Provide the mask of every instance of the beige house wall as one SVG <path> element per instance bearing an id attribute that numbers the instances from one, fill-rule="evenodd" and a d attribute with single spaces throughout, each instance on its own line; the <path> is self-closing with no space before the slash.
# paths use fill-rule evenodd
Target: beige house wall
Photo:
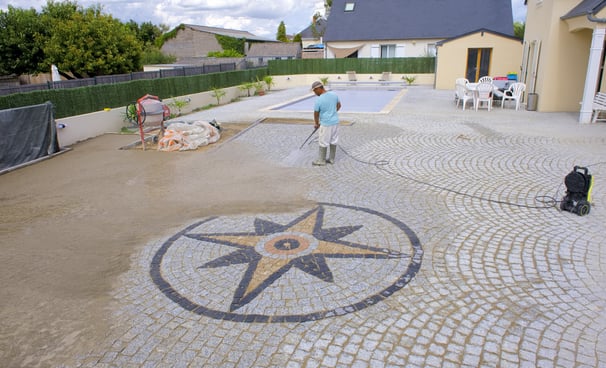
<path id="1" fill-rule="evenodd" d="M 161 49 L 163 53 L 176 56 L 177 58 L 196 57 L 206 57 L 210 51 L 222 51 L 222 48 L 216 39 L 215 34 L 198 31 L 186 27 L 186 28 L 178 32 L 175 38 L 166 41 Z"/>
<path id="2" fill-rule="evenodd" d="M 528 72 L 523 81 L 528 84 L 528 90 L 538 94 L 537 110 L 544 112 L 579 112 L 584 88 L 592 36 L 592 29 L 575 26 L 572 32 L 568 24 L 575 24 L 574 20 L 568 22 L 560 18 L 578 5 L 579 0 L 529 0 L 527 6 L 527 15 L 525 33 L 525 45 L 536 41 L 540 41 L 540 52 L 536 76 L 536 84 L 532 84 L 532 69 Z M 582 17 L 585 22 L 587 17 Z"/>
<path id="3" fill-rule="evenodd" d="M 466 75 L 468 48 L 491 48 L 492 52 L 489 70 L 489 75 L 493 77 L 504 76 L 511 72 L 519 74 L 520 72 L 523 49 L 522 42 L 488 32 L 479 32 L 444 43 L 438 49 L 436 72 L 436 89 L 454 89 L 455 80 Z"/>
<path id="4" fill-rule="evenodd" d="M 425 39 L 421 40 L 391 40 L 369 41 L 330 42 L 326 43 L 327 50 L 326 54 L 326 58 L 336 58 L 331 48 L 345 49 L 349 48 L 360 47 L 358 51 L 358 58 L 372 58 L 371 51 L 373 45 L 404 45 L 404 55 L 398 57 L 422 57 L 427 56 L 428 52 L 432 49 L 431 45 L 434 45 L 442 39 Z"/>

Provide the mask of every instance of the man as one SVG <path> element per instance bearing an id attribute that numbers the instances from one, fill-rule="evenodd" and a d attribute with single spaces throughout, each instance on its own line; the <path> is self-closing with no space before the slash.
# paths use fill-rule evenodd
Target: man
<path id="1" fill-rule="evenodd" d="M 319 156 L 318 160 L 314 161 L 312 165 L 323 166 L 327 163 L 333 164 L 335 160 L 336 151 L 338 140 L 338 133 L 339 121 L 338 112 L 341 108 L 341 104 L 338 97 L 334 92 L 326 91 L 323 85 L 320 81 L 316 81 L 312 85 L 311 89 L 318 97 L 315 102 L 314 109 L 314 115 L 315 129 L 319 128 Z M 330 146 L 330 151 L 328 161 L 326 158 L 326 152 Z"/>

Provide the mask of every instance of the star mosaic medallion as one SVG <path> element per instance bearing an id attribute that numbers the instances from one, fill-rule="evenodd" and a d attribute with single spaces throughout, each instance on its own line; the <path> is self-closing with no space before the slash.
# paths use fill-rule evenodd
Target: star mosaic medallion
<path id="1" fill-rule="evenodd" d="M 325 203 L 321 203 L 314 207 L 298 213 L 251 216 L 210 217 L 191 225 L 173 236 L 162 245 L 153 258 L 150 271 L 153 281 L 167 297 L 189 311 L 213 318 L 246 322 L 302 322 L 351 313 L 377 303 L 403 288 L 420 269 L 422 250 L 416 235 L 403 223 L 387 215 L 365 208 Z"/>

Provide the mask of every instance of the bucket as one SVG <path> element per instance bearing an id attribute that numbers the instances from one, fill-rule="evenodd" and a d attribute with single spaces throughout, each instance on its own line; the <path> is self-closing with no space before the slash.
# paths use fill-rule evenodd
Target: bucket
<path id="1" fill-rule="evenodd" d="M 527 103 L 526 110 L 529 111 L 536 111 L 537 107 L 538 99 L 538 94 L 534 93 L 529 93 L 527 97 Z"/>

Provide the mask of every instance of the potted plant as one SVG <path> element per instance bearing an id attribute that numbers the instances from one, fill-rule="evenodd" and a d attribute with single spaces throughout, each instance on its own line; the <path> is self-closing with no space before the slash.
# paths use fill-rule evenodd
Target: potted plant
<path id="1" fill-rule="evenodd" d="M 276 84 L 274 82 L 272 76 L 267 75 L 267 76 L 264 77 L 263 80 L 265 83 L 267 87 L 267 90 L 270 91 L 272 86 Z"/>
<path id="2" fill-rule="evenodd" d="M 264 86 L 264 82 L 257 80 L 258 81 L 254 83 L 255 93 L 256 95 L 263 96 L 265 93 Z"/>
<path id="3" fill-rule="evenodd" d="M 250 90 L 254 87 L 254 83 L 252 82 L 247 82 L 237 87 L 242 91 L 246 91 L 247 95 L 247 97 L 251 97 Z"/>
<path id="4" fill-rule="evenodd" d="M 416 76 L 408 76 L 406 75 L 401 78 L 406 81 L 408 85 L 412 85 L 416 79 Z"/>

